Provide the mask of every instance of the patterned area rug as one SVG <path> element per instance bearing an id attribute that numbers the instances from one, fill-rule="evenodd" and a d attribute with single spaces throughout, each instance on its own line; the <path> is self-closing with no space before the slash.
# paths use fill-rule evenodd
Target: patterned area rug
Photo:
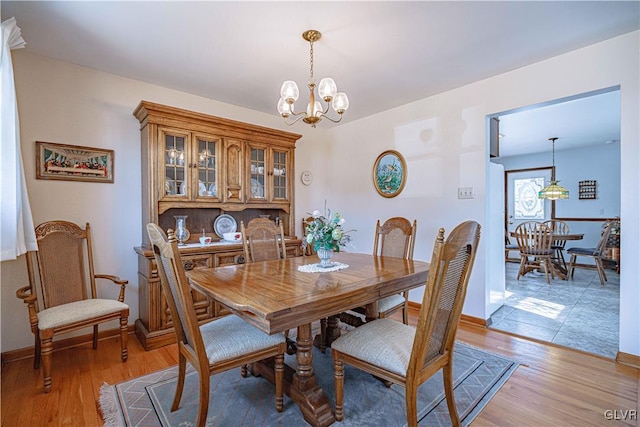
<path id="1" fill-rule="evenodd" d="M 167 369 L 114 385 L 104 384 L 101 390 L 100 403 L 106 427 L 125 426 L 191 426 L 195 424 L 198 404 L 198 379 L 195 371 L 188 372 L 180 409 L 174 412 L 169 411 L 175 390 L 177 367 Z M 211 377 L 211 398 L 206 426 L 300 426 L 306 424 L 297 406 L 285 395 L 283 413 L 275 411 L 275 389 L 272 384 L 260 377 L 242 377 L 238 368 Z M 517 368 L 517 363 L 494 354 L 457 342 L 454 356 L 455 400 L 463 426 L 470 423 Z M 370 375 L 345 364 L 345 417 L 340 426 L 406 426 L 404 388 L 394 385 L 389 389 Z M 450 426 L 450 420 L 444 395 L 441 371 L 419 387 L 418 412 L 421 426 Z M 333 366 L 329 350 L 324 354 L 314 348 L 314 367 L 319 383 L 334 403 Z M 292 366 L 296 363 L 293 356 L 287 356 L 287 363 Z"/>

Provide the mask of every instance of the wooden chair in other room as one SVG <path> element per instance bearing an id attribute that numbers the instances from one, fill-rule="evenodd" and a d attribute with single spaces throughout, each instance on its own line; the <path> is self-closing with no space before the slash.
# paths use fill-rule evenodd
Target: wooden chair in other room
<path id="1" fill-rule="evenodd" d="M 505 227 L 505 259 L 506 261 L 509 257 L 509 253 L 512 251 L 519 251 L 518 245 L 514 243 L 511 243 L 511 241 L 508 235 L 508 231 Z"/>
<path id="2" fill-rule="evenodd" d="M 466 221 L 455 227 L 445 242 L 443 227 L 439 231 L 435 243 L 421 308 L 416 328 L 390 319 L 380 319 L 367 323 L 332 342 L 332 355 L 334 363 L 335 403 L 335 417 L 339 422 L 344 416 L 344 363 L 348 364 L 380 378 L 406 387 L 406 404 L 407 422 L 409 426 L 417 426 L 417 388 L 442 368 L 445 394 L 452 425 L 459 426 L 460 422 L 455 406 L 452 370 L 455 337 L 480 236 L 480 225 L 473 221 Z"/>
<path id="3" fill-rule="evenodd" d="M 275 226 L 275 222 L 267 218 L 254 218 L 245 225 L 241 220 L 241 230 L 243 242 L 244 254 L 246 262 L 252 262 L 286 258 L 286 250 L 282 222 L 279 226 Z"/>
<path id="4" fill-rule="evenodd" d="M 186 362 L 190 363 L 198 373 L 199 381 L 199 409 L 196 424 L 201 427 L 206 426 L 210 389 L 209 376 L 241 366 L 242 376 L 247 376 L 247 364 L 274 357 L 275 363 L 276 410 L 281 413 L 283 406 L 284 354 L 286 347 L 284 334 L 267 335 L 235 315 L 230 315 L 199 325 L 192 299 L 190 286 L 186 277 L 173 231 L 169 230 L 168 238 L 160 227 L 150 222 L 147 229 L 157 265 L 163 293 L 168 304 L 178 342 L 179 362 L 178 380 L 171 411 L 176 411 L 179 407 L 185 382 Z"/>
<path id="5" fill-rule="evenodd" d="M 615 220 L 605 224 L 600 240 L 595 248 L 573 247 L 568 249 L 567 252 L 571 257 L 570 258 L 567 277 L 573 277 L 573 273 L 576 266 L 576 260 L 577 256 L 588 257 L 593 259 L 595 263 L 595 267 L 597 271 L 601 285 L 604 285 L 607 280 L 603 264 L 603 260 L 605 257 L 606 251 L 606 247 L 612 229 L 616 223 Z M 584 267 L 588 269 L 593 267 Z"/>
<path id="6" fill-rule="evenodd" d="M 566 272 L 567 266 L 566 261 L 564 257 L 564 251 L 566 243 L 566 240 L 562 239 L 557 239 L 552 241 L 551 247 L 554 252 L 553 259 L 555 262 L 562 265 Z M 547 220 L 542 223 L 549 227 L 554 235 L 563 235 L 570 234 L 570 227 L 565 221 L 559 220 Z"/>
<path id="7" fill-rule="evenodd" d="M 42 359 L 45 392 L 50 392 L 52 386 L 51 369 L 54 335 L 93 326 L 93 348 L 97 349 L 98 337 L 98 324 L 114 320 L 120 320 L 121 359 L 124 363 L 128 359 L 127 330 L 129 306 L 124 303 L 125 289 L 128 282 L 112 275 L 95 274 L 91 239 L 90 224 L 86 223 L 85 230 L 73 223 L 65 221 L 50 221 L 41 224 L 35 228 L 38 251 L 30 251 L 26 255 L 29 285 L 17 290 L 15 294 L 27 304 L 31 329 L 35 336 L 34 368 L 39 368 Z M 107 279 L 120 288 L 117 300 L 97 298 L 96 279 Z M 87 282 L 90 286 L 90 295 L 88 295 Z"/>
<path id="8" fill-rule="evenodd" d="M 515 230 L 515 237 L 519 248 L 521 261 L 517 277 L 517 281 L 523 275 L 532 270 L 544 267 L 546 282 L 550 283 L 549 274 L 554 279 L 554 272 L 552 263 L 552 259 L 554 252 L 551 247 L 552 243 L 552 235 L 551 230 L 547 225 L 533 221 L 528 221 L 518 225 Z"/>

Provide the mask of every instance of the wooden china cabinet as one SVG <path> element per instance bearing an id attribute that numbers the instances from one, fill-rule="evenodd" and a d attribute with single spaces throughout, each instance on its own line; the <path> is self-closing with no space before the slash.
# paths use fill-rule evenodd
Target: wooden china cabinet
<path id="1" fill-rule="evenodd" d="M 214 229 L 216 219 L 223 215 L 236 223 L 238 231 L 240 222 L 267 215 L 273 220 L 282 222 L 286 237 L 287 256 L 301 256 L 301 241 L 295 235 L 294 198 L 294 156 L 295 144 L 300 135 L 149 102 L 143 100 L 133 113 L 141 125 L 142 193 L 142 244 L 134 249 L 138 256 L 139 296 L 139 317 L 135 325 L 135 333 L 146 350 L 175 342 L 172 320 L 160 284 L 155 263 L 146 232 L 146 224 L 153 221 L 165 230 L 176 227 L 176 215 L 187 215 L 186 225 L 190 236 L 180 251 L 185 270 L 244 263 L 242 244 L 222 242 L 218 230 Z M 203 322 L 228 314 L 225 307 L 193 291 L 193 297 L 198 319 Z M 214 243 L 204 246 L 199 244 L 199 236 L 211 236 Z"/>

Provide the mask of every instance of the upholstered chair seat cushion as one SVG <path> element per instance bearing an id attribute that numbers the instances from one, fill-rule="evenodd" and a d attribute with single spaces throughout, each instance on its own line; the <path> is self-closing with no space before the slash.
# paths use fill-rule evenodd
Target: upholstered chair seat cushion
<path id="1" fill-rule="evenodd" d="M 209 363 L 213 365 L 218 362 L 246 356 L 246 354 L 275 346 L 285 341 L 285 337 L 283 333 L 268 335 L 259 330 L 245 321 L 234 315 L 229 315 L 205 324 L 200 327 L 202 336 Z"/>
<path id="2" fill-rule="evenodd" d="M 385 312 L 393 307 L 397 306 L 401 304 L 404 304 L 405 300 L 404 296 L 401 294 L 395 294 L 378 300 L 378 312 Z"/>
<path id="3" fill-rule="evenodd" d="M 38 328 L 41 330 L 56 328 L 63 326 L 106 315 L 120 312 L 124 309 L 128 309 L 128 305 L 119 301 L 107 299 L 87 299 L 52 307 L 38 312 Z"/>
<path id="4" fill-rule="evenodd" d="M 405 376 L 408 369 L 416 328 L 388 318 L 382 318 L 367 323 L 351 331 L 334 341 L 331 345 L 332 349 L 352 356 L 400 375 Z"/>
<path id="5" fill-rule="evenodd" d="M 571 248 L 567 250 L 568 253 L 573 254 L 591 256 L 595 256 L 597 252 L 596 253 L 596 248 L 587 248 L 577 247 L 575 248 Z"/>

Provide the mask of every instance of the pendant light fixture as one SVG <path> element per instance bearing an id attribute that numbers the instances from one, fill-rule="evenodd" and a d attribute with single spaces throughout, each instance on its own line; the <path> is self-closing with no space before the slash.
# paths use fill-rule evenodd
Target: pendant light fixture
<path id="1" fill-rule="evenodd" d="M 332 78 L 323 78 L 318 85 L 318 95 L 326 104 L 324 109 L 320 101 L 316 101 L 315 89 L 316 85 L 314 80 L 313 67 L 313 43 L 321 38 L 321 33 L 316 30 L 307 30 L 301 36 L 310 43 L 310 74 L 309 81 L 307 85 L 309 89 L 309 100 L 307 106 L 306 111 L 296 113 L 294 110 L 294 102 L 299 98 L 299 90 L 297 84 L 293 81 L 289 80 L 284 82 L 281 88 L 281 97 L 277 105 L 278 112 L 284 118 L 287 125 L 291 125 L 302 119 L 305 123 L 309 124 L 313 127 L 324 118 L 325 118 L 337 124 L 342 118 L 342 114 L 349 108 L 349 101 L 347 95 L 341 92 L 337 92 L 337 86 Z M 329 105 L 338 114 L 338 118 L 334 119 L 326 115 L 329 110 Z M 286 120 L 291 116 L 297 116 L 297 118 L 290 122 Z"/>
<path id="2" fill-rule="evenodd" d="M 555 180 L 555 142 L 558 138 L 557 137 L 549 138 L 552 143 L 552 179 L 549 185 L 543 188 L 538 194 L 538 198 L 541 199 L 557 200 L 558 199 L 569 199 L 569 191 L 563 187 L 558 184 L 559 180 Z"/>

